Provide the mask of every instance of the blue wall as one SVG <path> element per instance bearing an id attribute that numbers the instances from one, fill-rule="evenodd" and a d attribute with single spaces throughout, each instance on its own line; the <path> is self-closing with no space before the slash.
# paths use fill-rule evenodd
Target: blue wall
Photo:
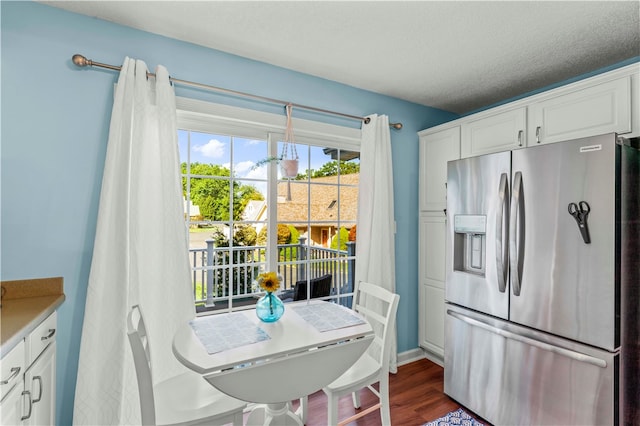
<path id="1" fill-rule="evenodd" d="M 397 290 L 401 297 L 398 319 L 398 348 L 401 353 L 418 347 L 417 233 L 418 167 L 417 131 L 456 118 L 454 114 L 410 103 L 209 49 L 30 2 L 3 2 L 1 6 L 2 113 L 1 180 L 1 280 L 62 276 L 67 299 L 59 311 L 57 413 L 57 425 L 71 425 L 79 348 L 102 176 L 116 72 L 99 69 L 79 69 L 69 60 L 76 52 L 100 62 L 119 65 L 125 56 L 143 59 L 151 69 L 162 63 L 177 78 L 200 82 L 360 116 L 376 113 L 389 115 L 391 121 L 401 121 L 405 128 L 392 134 L 397 231 L 396 244 L 396 268 Z M 177 95 L 215 100 L 214 95 L 178 87 Z M 282 112 L 280 107 L 255 104 L 245 104 L 262 110 Z M 327 116 L 315 116 L 318 120 L 331 121 Z"/>

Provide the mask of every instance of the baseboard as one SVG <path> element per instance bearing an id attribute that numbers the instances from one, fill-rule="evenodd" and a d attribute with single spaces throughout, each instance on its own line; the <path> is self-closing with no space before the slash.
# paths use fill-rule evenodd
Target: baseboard
<path id="1" fill-rule="evenodd" d="M 443 358 L 439 355 L 437 355 L 427 350 L 422 349 L 424 354 L 424 357 L 431 361 L 432 362 L 439 365 L 444 368 L 444 362 Z"/>
<path id="2" fill-rule="evenodd" d="M 407 364 L 425 358 L 424 351 L 420 348 L 416 348 L 411 350 L 403 352 L 397 354 L 397 362 L 398 366 Z"/>
<path id="3" fill-rule="evenodd" d="M 402 352 L 397 354 L 397 362 L 398 366 L 404 365 L 425 358 L 443 367 L 444 366 L 443 359 L 436 355 L 432 353 L 421 348 L 415 348 L 408 351 Z"/>

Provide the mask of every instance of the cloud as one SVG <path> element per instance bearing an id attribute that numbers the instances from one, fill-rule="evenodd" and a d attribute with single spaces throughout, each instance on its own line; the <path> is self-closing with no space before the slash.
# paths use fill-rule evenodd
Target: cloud
<path id="1" fill-rule="evenodd" d="M 248 140 L 246 144 L 249 145 L 256 145 L 261 144 L 266 142 L 263 140 Z"/>
<path id="2" fill-rule="evenodd" d="M 254 168 L 256 169 L 250 168 L 244 177 L 246 178 L 257 179 L 265 179 L 266 181 L 267 175 L 267 167 L 265 166 L 260 166 L 262 167 Z"/>
<path id="3" fill-rule="evenodd" d="M 203 156 L 211 158 L 222 158 L 225 154 L 225 144 L 215 139 L 210 139 L 207 144 L 193 146 L 193 150 L 202 154 Z"/>
<path id="4" fill-rule="evenodd" d="M 234 166 L 234 170 L 237 175 L 241 175 L 248 171 L 250 171 L 252 167 L 256 164 L 252 161 L 248 160 L 247 161 L 243 161 L 235 164 Z"/>

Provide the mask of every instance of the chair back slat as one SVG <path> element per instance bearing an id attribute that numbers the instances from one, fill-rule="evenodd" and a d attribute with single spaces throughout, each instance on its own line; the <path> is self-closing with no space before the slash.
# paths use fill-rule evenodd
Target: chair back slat
<path id="1" fill-rule="evenodd" d="M 392 332 L 395 328 L 396 317 L 399 300 L 399 295 L 393 293 L 379 286 L 366 282 L 360 281 L 358 285 L 354 308 L 358 312 L 365 317 L 372 327 L 376 336 L 367 352 L 381 364 L 381 368 L 388 373 L 391 347 L 390 337 Z"/>
<path id="2" fill-rule="evenodd" d="M 141 411 L 141 419 L 143 425 L 156 425 L 155 406 L 151 365 L 151 356 L 148 338 L 141 309 L 138 304 L 131 308 L 127 318 L 127 333 L 133 356 L 137 379 Z"/>

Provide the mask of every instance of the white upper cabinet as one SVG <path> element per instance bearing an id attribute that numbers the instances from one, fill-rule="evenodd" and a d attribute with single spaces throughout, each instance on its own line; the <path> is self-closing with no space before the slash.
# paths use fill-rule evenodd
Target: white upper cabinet
<path id="1" fill-rule="evenodd" d="M 428 129 L 418 132 L 420 147 L 419 218 L 419 345 L 426 350 L 426 357 L 441 364 L 444 356 L 445 269 L 446 199 L 447 162 L 455 159 L 511 150 L 540 143 L 549 143 L 613 132 L 624 134 L 628 137 L 640 136 L 640 76 L 638 63 L 629 66 L 480 112 Z"/>
<path id="2" fill-rule="evenodd" d="M 541 143 L 552 143 L 589 136 L 613 132 L 622 134 L 631 132 L 631 77 L 627 76 L 615 80 L 595 85 L 530 104 L 529 108 L 528 145 L 532 146 Z"/>
<path id="3" fill-rule="evenodd" d="M 527 108 L 520 108 L 486 116 L 486 115 L 470 121 L 462 123 L 462 130 L 461 153 L 462 158 L 470 157 L 495 152 L 517 149 L 526 146 L 527 124 Z"/>
<path id="4" fill-rule="evenodd" d="M 447 161 L 460 158 L 460 126 L 455 127 L 427 134 L 420 132 L 420 211 L 443 211 L 446 207 L 446 191 L 447 169 Z"/>

